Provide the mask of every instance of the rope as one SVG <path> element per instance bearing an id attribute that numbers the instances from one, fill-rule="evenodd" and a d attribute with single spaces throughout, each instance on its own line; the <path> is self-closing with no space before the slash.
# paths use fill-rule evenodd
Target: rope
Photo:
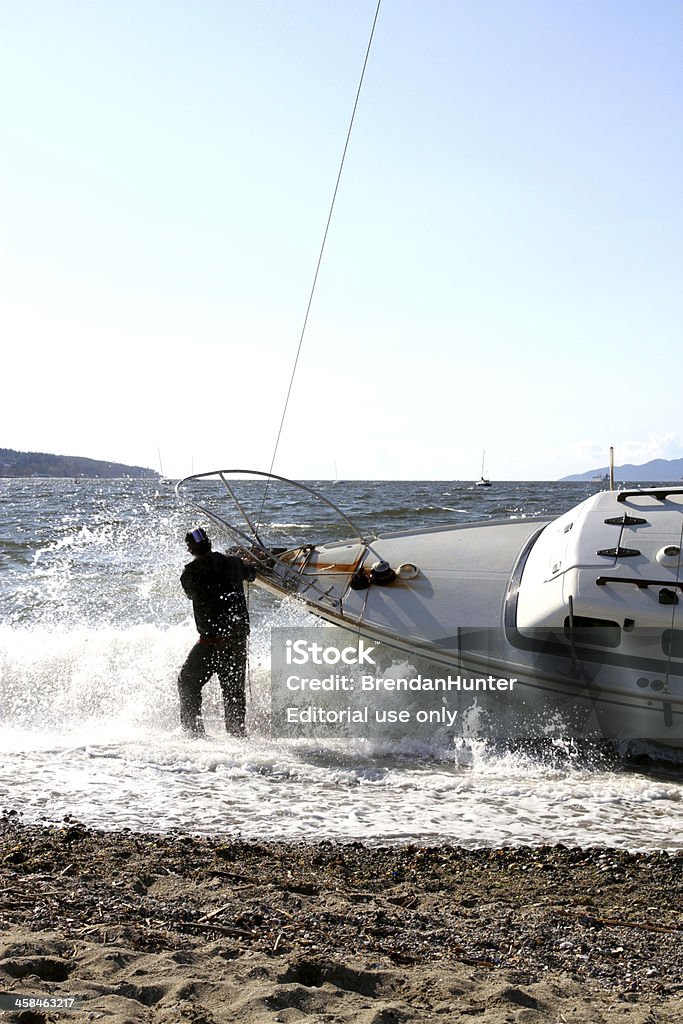
<path id="1" fill-rule="evenodd" d="M 286 396 L 269 470 L 272 474 L 285 420 L 311 309 L 336 200 L 361 92 L 382 0 L 378 0 L 360 76 L 339 168 L 312 283 Z M 258 520 L 260 525 L 270 482 L 267 478 Z"/>

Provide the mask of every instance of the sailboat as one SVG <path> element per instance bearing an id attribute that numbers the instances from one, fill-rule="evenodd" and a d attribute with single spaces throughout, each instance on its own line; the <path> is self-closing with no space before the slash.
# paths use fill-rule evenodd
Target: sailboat
<path id="1" fill-rule="evenodd" d="M 403 690 L 407 696 L 427 678 L 442 685 L 421 690 L 425 714 L 442 716 L 447 698 L 456 697 L 452 731 L 463 737 L 474 720 L 485 735 L 507 740 L 535 736 L 642 739 L 683 751 L 683 622 L 681 618 L 683 511 L 683 487 L 597 492 L 559 517 L 504 519 L 367 535 L 339 507 L 311 487 L 268 472 L 223 469 L 192 475 L 176 485 L 176 493 L 220 529 L 256 569 L 256 583 L 270 593 L 297 602 L 319 620 L 342 631 L 347 646 L 334 658 L 310 666 L 308 702 L 317 704 L 338 689 L 345 704 L 358 696 L 346 675 L 332 673 L 330 665 L 351 660 L 352 645 L 375 644 L 382 668 L 406 671 Z M 280 536 L 269 538 L 240 495 L 234 478 L 264 479 L 267 486 L 297 487 L 309 535 L 294 547 L 282 549 Z M 345 536 L 332 542 L 319 541 L 311 524 L 322 521 L 308 507 L 317 501 L 344 523 Z M 387 680 L 370 671 L 365 678 L 374 692 Z M 479 487 L 488 487 L 484 451 Z M 294 702 L 294 689 L 286 684 L 285 698 Z M 418 666 L 432 666 L 427 677 Z M 398 689 L 384 686 L 384 697 Z"/>
<path id="2" fill-rule="evenodd" d="M 683 487 L 597 492 L 558 518 L 495 520 L 364 536 L 338 506 L 308 486 L 271 474 L 247 470 L 222 470 L 181 480 L 175 491 L 219 527 L 256 566 L 256 583 L 273 594 L 297 600 L 315 616 L 344 630 L 350 642 L 365 638 L 400 660 L 424 659 L 448 679 L 514 679 L 514 690 L 492 697 L 475 693 L 473 703 L 461 705 L 460 729 L 472 708 L 490 717 L 493 737 L 509 739 L 549 733 L 622 741 L 636 739 L 683 751 L 683 622 L 681 618 L 683 506 Z M 283 482 L 303 493 L 300 505 L 310 523 L 310 503 L 320 502 L 344 522 L 347 538 L 327 544 L 311 538 L 291 549 L 276 548 L 247 515 L 229 475 L 264 477 L 271 486 Z M 206 487 L 210 478 L 220 483 L 215 491 Z M 433 695 L 436 712 L 444 698 Z"/>
<path id="3" fill-rule="evenodd" d="M 159 473 L 159 482 L 163 484 L 168 484 L 172 482 L 171 480 L 164 475 L 161 453 L 160 447 L 158 449 Z"/>
<path id="4" fill-rule="evenodd" d="M 491 481 L 484 476 L 485 458 L 485 449 L 482 455 L 481 475 L 479 480 L 475 482 L 474 487 L 491 487 Z"/>

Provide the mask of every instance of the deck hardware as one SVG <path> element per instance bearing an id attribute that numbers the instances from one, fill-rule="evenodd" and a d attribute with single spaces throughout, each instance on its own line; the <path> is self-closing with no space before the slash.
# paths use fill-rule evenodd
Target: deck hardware
<path id="1" fill-rule="evenodd" d="M 636 549 L 625 548 L 619 547 L 599 550 L 595 553 L 600 556 L 603 556 L 619 558 L 624 558 L 637 556 L 642 553 Z"/>
<path id="2" fill-rule="evenodd" d="M 380 586 L 386 586 L 391 584 L 396 578 L 396 573 L 386 560 L 379 560 L 372 565 L 370 569 L 370 582 Z"/>
<path id="3" fill-rule="evenodd" d="M 626 491 L 619 491 L 616 496 L 617 502 L 621 503 L 625 502 L 628 498 L 649 496 L 654 498 L 659 501 L 663 501 L 667 498 L 669 494 L 676 493 L 680 493 L 680 484 L 679 486 L 665 489 L 634 490 Z"/>
<path id="4" fill-rule="evenodd" d="M 596 578 L 596 585 L 601 586 L 609 584 L 629 584 L 637 586 L 640 589 L 646 589 L 652 586 L 661 586 L 665 583 L 668 588 L 675 587 L 673 588 L 683 589 L 683 582 L 676 582 L 670 583 L 666 581 L 640 578 L 632 578 L 613 576 L 600 576 Z"/>
<path id="5" fill-rule="evenodd" d="M 675 568 L 679 566 L 681 559 L 681 547 L 675 544 L 668 544 L 658 550 L 655 556 L 657 563 L 666 567 Z"/>
<path id="6" fill-rule="evenodd" d="M 352 590 L 365 590 L 370 586 L 370 582 L 366 573 L 360 567 L 352 574 L 349 585 Z"/>
<path id="7" fill-rule="evenodd" d="M 659 603 L 663 605 L 676 605 L 679 601 L 678 595 L 672 590 L 668 588 L 662 588 L 659 592 Z"/>
<path id="8" fill-rule="evenodd" d="M 624 514 L 623 516 L 619 517 L 608 518 L 604 520 L 604 524 L 611 525 L 629 526 L 647 524 L 647 520 L 643 518 Z"/>
<path id="9" fill-rule="evenodd" d="M 413 563 L 406 562 L 397 567 L 396 574 L 400 580 L 411 580 L 416 578 L 419 574 L 419 568 Z"/>

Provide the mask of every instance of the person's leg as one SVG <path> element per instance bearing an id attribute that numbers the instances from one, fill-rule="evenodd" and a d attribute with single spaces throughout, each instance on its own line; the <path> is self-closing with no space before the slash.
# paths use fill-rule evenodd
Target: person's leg
<path id="1" fill-rule="evenodd" d="M 202 699 L 202 689 L 212 674 L 211 649 L 208 645 L 204 645 L 197 643 L 191 650 L 179 674 L 178 681 L 178 689 L 180 701 L 180 717 L 182 729 L 192 735 L 201 736 L 205 734 L 201 715 Z"/>
<path id="2" fill-rule="evenodd" d="M 219 664 L 217 670 L 223 696 L 225 726 L 228 734 L 243 736 L 245 732 L 246 695 L 246 673 L 248 629 L 240 628 L 234 630 L 228 642 L 219 649 Z"/>

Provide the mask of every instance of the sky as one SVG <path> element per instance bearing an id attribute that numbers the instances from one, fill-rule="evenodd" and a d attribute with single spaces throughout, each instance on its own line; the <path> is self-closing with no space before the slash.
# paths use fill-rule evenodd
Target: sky
<path id="1" fill-rule="evenodd" d="M 268 469 L 302 479 L 474 479 L 486 450 L 486 475 L 494 479 L 550 480 L 606 465 L 611 444 L 617 464 L 683 456 L 680 361 L 683 317 L 683 2 L 671 0 L 382 0 L 339 188 L 277 450 L 276 443 L 377 0 L 88 0 L 31 0 L 30 4 L 0 4 L 0 314 L 4 386 L 0 414 L 0 447 L 89 457 L 152 467 L 174 477 L 221 468 Z"/>

